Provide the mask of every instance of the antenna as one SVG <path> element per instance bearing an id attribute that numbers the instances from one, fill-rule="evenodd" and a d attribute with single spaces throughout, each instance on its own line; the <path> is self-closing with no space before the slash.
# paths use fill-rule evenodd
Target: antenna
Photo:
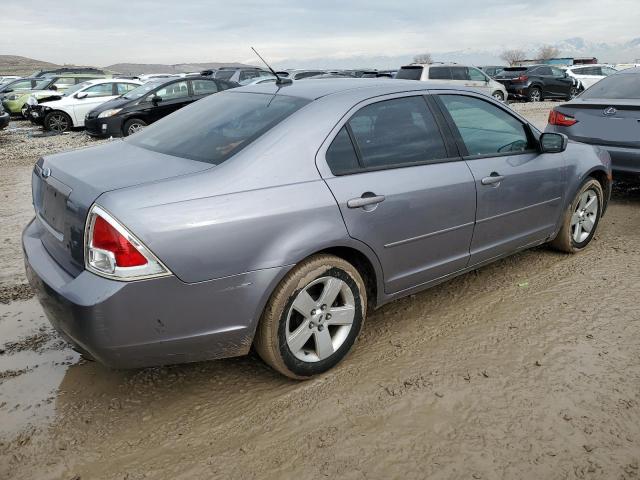
<path id="1" fill-rule="evenodd" d="M 276 78 L 276 85 L 286 85 L 291 84 L 293 83 L 291 79 L 285 78 L 281 78 L 256 50 L 254 49 L 256 48 L 252 47 L 251 48 L 254 52 L 261 60 L 267 67 Z"/>

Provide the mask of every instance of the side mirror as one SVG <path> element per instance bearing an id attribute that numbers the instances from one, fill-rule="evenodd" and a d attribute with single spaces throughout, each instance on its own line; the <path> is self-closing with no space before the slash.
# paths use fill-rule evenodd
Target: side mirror
<path id="1" fill-rule="evenodd" d="M 151 102 L 154 104 L 152 105 L 156 105 L 163 100 L 162 97 L 161 97 L 155 95 L 151 98 Z"/>
<path id="2" fill-rule="evenodd" d="M 75 98 L 79 99 L 83 99 L 87 97 L 88 95 L 88 93 L 86 92 L 80 92 L 75 95 Z"/>
<path id="3" fill-rule="evenodd" d="M 559 133 L 543 133 L 540 138 L 540 143 L 541 149 L 543 153 L 560 153 L 566 150 L 568 142 L 568 138 L 566 135 Z"/>

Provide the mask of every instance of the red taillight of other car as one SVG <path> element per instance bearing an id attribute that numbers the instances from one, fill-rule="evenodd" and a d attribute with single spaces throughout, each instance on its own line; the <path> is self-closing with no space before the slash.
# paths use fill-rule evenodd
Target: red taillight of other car
<path id="1" fill-rule="evenodd" d="M 570 127 L 578 122 L 575 118 L 569 115 L 564 114 L 554 109 L 552 109 L 549 114 L 548 123 L 551 125 Z"/>
<path id="2" fill-rule="evenodd" d="M 514 81 L 519 82 L 527 82 L 528 80 L 528 76 L 526 75 L 521 75 L 514 79 Z"/>
<path id="3" fill-rule="evenodd" d="M 110 214 L 99 206 L 94 205 L 89 212 L 85 234 L 85 265 L 86 269 L 98 275 L 113 279 L 127 281 L 170 275 L 172 274 L 149 249 Z"/>

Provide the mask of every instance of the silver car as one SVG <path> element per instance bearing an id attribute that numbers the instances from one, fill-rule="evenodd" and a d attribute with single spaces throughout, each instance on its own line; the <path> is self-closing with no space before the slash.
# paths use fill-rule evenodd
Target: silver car
<path id="1" fill-rule="evenodd" d="M 529 247 L 548 243 L 565 252 L 578 252 L 590 243 L 610 196 L 611 174 L 608 153 L 595 147 L 569 142 L 563 134 L 543 134 L 503 104 L 477 92 L 424 82 L 350 79 L 334 79 L 241 87 L 208 97 L 180 110 L 129 138 L 88 149 L 47 156 L 37 161 L 32 176 L 35 217 L 22 234 L 27 275 L 55 329 L 86 355 L 113 367 L 140 367 L 245 355 L 252 345 L 267 363 L 283 374 L 300 380 L 324 372 L 341 361 L 354 344 L 368 311 Z"/>

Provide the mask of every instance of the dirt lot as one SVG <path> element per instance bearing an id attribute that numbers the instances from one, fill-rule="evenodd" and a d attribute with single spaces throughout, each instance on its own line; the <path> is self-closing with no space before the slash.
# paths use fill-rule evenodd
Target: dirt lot
<path id="1" fill-rule="evenodd" d="M 640 188 L 618 184 L 611 205 L 591 246 L 583 254 L 568 256 L 542 248 L 524 252 L 420 294 L 390 304 L 372 314 L 352 355 L 329 375 L 303 383 L 290 382 L 265 367 L 255 356 L 214 362 L 124 372 L 83 361 L 53 333 L 24 283 L 19 242 L 19 231 L 31 216 L 29 177 L 32 163 L 43 153 L 95 143 L 76 133 L 61 137 L 31 138 L 29 128 L 0 133 L 3 201 L 0 210 L 2 224 L 0 330 L 0 479 L 79 479 L 310 478 L 583 479 L 640 479 L 640 268 Z M 513 106 L 543 127 L 550 104 Z"/>

